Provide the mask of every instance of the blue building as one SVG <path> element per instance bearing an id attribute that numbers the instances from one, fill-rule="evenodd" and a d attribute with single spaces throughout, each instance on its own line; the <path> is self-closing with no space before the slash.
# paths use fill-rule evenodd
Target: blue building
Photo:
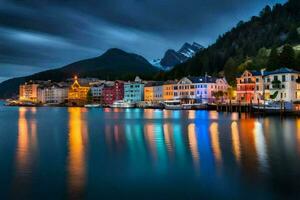
<path id="1" fill-rule="evenodd" d="M 125 101 L 134 102 L 138 102 L 143 101 L 144 97 L 144 84 L 140 78 L 138 77 L 136 77 L 134 82 L 128 82 L 124 83 L 124 99 Z"/>

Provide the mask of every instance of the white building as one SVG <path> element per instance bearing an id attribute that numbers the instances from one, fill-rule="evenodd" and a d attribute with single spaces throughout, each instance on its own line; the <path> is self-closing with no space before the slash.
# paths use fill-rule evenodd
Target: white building
<path id="1" fill-rule="evenodd" d="M 300 99 L 300 92 L 299 81 L 300 73 L 297 71 L 290 69 L 286 68 L 282 68 L 277 70 L 269 72 L 266 72 L 264 78 L 265 95 L 266 99 L 268 99 L 276 101 L 281 101 L 292 102 L 299 101 Z"/>
<path id="2" fill-rule="evenodd" d="M 66 86 L 62 84 L 55 83 L 53 84 L 42 86 L 40 86 L 38 90 L 38 102 L 52 104 L 57 104 L 64 103 L 66 100 L 68 96 L 68 93 L 69 87 Z"/>
<path id="3" fill-rule="evenodd" d="M 174 99 L 180 100 L 185 103 L 204 103 L 211 102 L 215 100 L 214 93 L 221 91 L 225 94 L 227 92 L 228 86 L 228 85 L 225 79 L 221 78 L 217 78 L 209 76 L 201 76 L 197 77 L 185 77 L 180 80 L 174 87 Z"/>

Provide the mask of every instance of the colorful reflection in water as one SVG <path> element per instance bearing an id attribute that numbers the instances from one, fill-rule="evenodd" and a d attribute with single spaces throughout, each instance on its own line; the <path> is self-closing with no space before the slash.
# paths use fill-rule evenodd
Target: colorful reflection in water
<path id="1" fill-rule="evenodd" d="M 195 167 L 197 169 L 199 168 L 200 158 L 200 157 L 198 149 L 198 144 L 196 132 L 196 128 L 194 123 L 192 123 L 188 125 L 188 134 L 189 146 L 192 156 Z"/>
<path id="2" fill-rule="evenodd" d="M 233 152 L 236 160 L 238 164 L 240 164 L 241 156 L 240 140 L 239 131 L 238 125 L 236 121 L 233 121 L 231 124 L 232 146 Z"/>
<path id="3" fill-rule="evenodd" d="M 210 126 L 211 143 L 212 148 L 214 153 L 215 159 L 218 167 L 220 167 L 222 163 L 222 152 L 220 146 L 219 137 L 219 133 L 218 124 L 215 122 L 213 122 Z"/>
<path id="4" fill-rule="evenodd" d="M 33 162 L 35 161 L 37 154 L 37 124 L 35 116 L 36 108 L 30 108 L 22 107 L 18 109 L 19 114 L 18 123 L 18 131 L 16 151 L 15 162 L 15 170 L 16 168 L 15 174 L 14 187 L 16 191 L 15 195 L 19 195 L 23 193 L 27 193 L 26 191 L 31 181 L 30 177 L 33 175 L 34 171 L 33 166 Z"/>
<path id="5" fill-rule="evenodd" d="M 80 108 L 69 108 L 69 140 L 68 145 L 69 149 L 68 154 L 68 165 L 67 169 L 68 173 L 68 181 L 69 193 L 71 198 L 78 198 L 83 196 L 85 188 L 86 178 L 86 159 L 85 152 L 86 154 L 85 146 L 85 142 L 87 139 L 88 130 L 87 129 L 85 115 L 85 111 Z"/>
<path id="6" fill-rule="evenodd" d="M 294 197 L 300 194 L 297 189 L 300 185 L 297 181 L 300 176 L 299 170 L 300 166 L 300 119 L 294 119 L 262 118 L 258 119 L 235 114 L 201 111 L 180 111 L 125 109 L 93 109 L 89 110 L 81 108 L 56 109 L 48 108 L 20 108 L 16 111 L 12 109 L 7 111 L 17 114 L 15 125 L 11 125 L 9 130 L 5 127 L 5 123 L 1 123 L 1 138 L 12 138 L 13 144 L 0 143 L 6 145 L 7 153 L 3 154 L 0 147 L 1 159 L 13 154 L 13 166 L 8 173 L 3 173 L 0 165 L 0 173 L 7 180 L 11 180 L 9 174 L 13 174 L 10 187 L 21 195 L 16 197 L 33 197 L 37 194 L 37 199 L 42 199 L 44 193 L 40 194 L 35 193 L 40 180 L 45 180 L 45 173 L 51 171 L 46 168 L 49 161 L 54 170 L 62 172 L 60 179 L 62 186 L 56 187 L 57 197 L 67 197 L 71 199 L 93 198 L 116 199 L 131 197 L 147 193 L 151 199 L 159 198 L 162 193 L 169 197 L 184 199 L 189 197 L 184 194 L 191 194 L 198 199 L 202 197 L 226 197 L 232 199 L 240 199 L 238 197 L 271 199 L 275 196 L 280 198 L 288 194 Z M 50 157 L 54 160 L 44 159 L 49 153 L 48 149 L 41 151 L 48 143 L 56 145 L 53 151 L 60 156 Z M 50 192 L 56 183 L 43 182 L 45 189 L 49 185 Z M 51 127 L 48 121 L 54 117 L 60 118 Z M 7 120 L 2 114 L 2 120 Z M 11 132 L 18 133 L 14 136 Z M 289 185 L 288 190 L 284 185 Z"/>

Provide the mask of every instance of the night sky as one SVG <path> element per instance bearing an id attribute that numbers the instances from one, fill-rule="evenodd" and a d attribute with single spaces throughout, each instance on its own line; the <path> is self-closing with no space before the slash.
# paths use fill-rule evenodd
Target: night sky
<path id="1" fill-rule="evenodd" d="M 212 44 L 219 35 L 229 30 L 241 20 L 248 20 L 252 15 L 257 15 L 264 6 L 287 2 L 284 0 L 0 0 L 0 82 L 9 78 L 27 75 L 50 68 L 57 67 L 82 59 L 100 55 L 109 48 L 115 47 L 142 55 L 149 60 L 162 57 L 166 49 L 172 48 L 177 49 L 185 42 L 191 42 L 195 41 L 205 46 Z"/>

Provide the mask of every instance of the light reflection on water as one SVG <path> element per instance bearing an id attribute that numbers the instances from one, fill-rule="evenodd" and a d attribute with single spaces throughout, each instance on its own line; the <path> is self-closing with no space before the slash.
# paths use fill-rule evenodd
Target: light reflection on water
<path id="1" fill-rule="evenodd" d="M 52 111 L 50 108 L 19 108 L 9 112 L 17 112 L 17 125 L 16 146 L 11 145 L 11 149 L 14 153 L 14 167 L 10 168 L 13 175 L 11 189 L 20 192 L 17 197 L 35 194 L 34 186 L 39 184 L 40 174 L 43 174 L 42 162 L 50 162 L 42 159 L 43 155 L 40 144 L 44 144 L 48 149 L 45 134 L 52 134 L 58 128 L 49 126 L 43 119 L 57 117 L 62 121 L 67 120 L 66 127 L 62 126 L 58 134 L 54 135 L 56 143 L 60 148 L 57 152 L 63 154 L 63 161 L 51 161 L 56 170 L 65 170 L 65 187 L 60 190 L 61 194 L 55 194 L 59 197 L 67 196 L 72 199 L 84 198 L 88 195 L 112 194 L 117 195 L 114 191 L 126 191 L 131 195 L 129 187 L 134 186 L 139 188 L 142 194 L 144 184 L 153 189 L 153 194 L 158 191 L 160 183 L 162 188 L 177 188 L 179 194 L 187 186 L 194 193 L 200 196 L 213 191 L 203 189 L 202 185 L 206 185 L 226 196 L 233 197 L 231 193 L 225 193 L 225 185 L 232 185 L 233 194 L 243 196 L 245 191 L 255 191 L 259 195 L 269 198 L 272 192 L 281 195 L 286 195 L 284 187 L 282 192 L 272 190 L 273 187 L 283 186 L 285 182 L 277 181 L 279 175 L 299 177 L 298 168 L 300 164 L 298 157 L 300 153 L 300 119 L 288 119 L 281 121 L 277 118 L 258 119 L 245 117 L 240 118 L 236 113 L 229 114 L 201 111 L 168 111 L 164 110 L 116 109 L 90 110 L 79 108 L 71 108 Z M 2 131 L 1 135 L 9 134 L 10 130 L 0 127 Z M 298 195 L 297 191 L 292 191 L 290 195 Z M 290 184 L 298 186 L 298 182 Z M 94 165 L 100 167 L 95 170 Z M 266 182 L 272 180 L 277 182 Z"/>
<path id="2" fill-rule="evenodd" d="M 24 195 L 28 192 L 26 191 L 31 181 L 31 177 L 33 174 L 33 163 L 37 153 L 37 135 L 36 128 L 37 124 L 34 116 L 36 112 L 36 108 L 20 108 L 19 110 L 18 127 L 17 142 L 15 160 L 15 171 L 14 186 L 18 190 L 14 192 Z"/>
<path id="3" fill-rule="evenodd" d="M 85 110 L 81 110 L 80 108 L 68 108 L 69 116 L 69 126 L 68 159 L 68 165 L 67 169 L 68 175 L 68 191 L 72 199 L 82 197 L 84 192 L 86 179 L 86 165 L 85 150 L 85 141 L 87 141 L 88 131 L 86 123 L 85 114 L 86 114 Z"/>

